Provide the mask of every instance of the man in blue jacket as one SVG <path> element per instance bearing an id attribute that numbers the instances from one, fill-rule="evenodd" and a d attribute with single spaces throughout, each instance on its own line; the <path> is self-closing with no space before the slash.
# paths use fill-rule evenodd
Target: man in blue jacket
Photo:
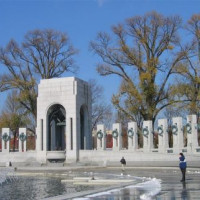
<path id="1" fill-rule="evenodd" d="M 181 155 L 179 157 L 180 163 L 179 161 L 179 166 L 182 173 L 182 178 L 181 182 L 184 182 L 185 181 L 185 177 L 187 165 L 185 157 L 183 154 L 183 153 L 178 154 Z"/>

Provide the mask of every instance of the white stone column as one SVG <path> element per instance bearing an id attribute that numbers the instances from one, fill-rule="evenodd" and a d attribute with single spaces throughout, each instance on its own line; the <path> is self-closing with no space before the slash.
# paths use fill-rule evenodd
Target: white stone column
<path id="1" fill-rule="evenodd" d="M 19 146 L 19 152 L 22 152 L 22 149 L 24 153 L 25 152 L 27 151 L 27 145 L 26 147 L 27 141 L 27 132 L 26 128 L 19 128 L 19 140 L 18 138 Z"/>
<path id="2" fill-rule="evenodd" d="M 198 146 L 198 142 L 197 125 L 197 119 L 196 115 L 188 115 L 187 118 L 186 130 L 187 134 L 187 152 L 189 153 L 193 153 L 191 152 L 195 153 L 196 151 L 195 147 L 196 149 Z"/>
<path id="3" fill-rule="evenodd" d="M 76 162 L 79 158 L 80 142 L 81 138 L 80 137 L 80 121 L 79 112 L 74 119 L 76 119 L 76 120 L 73 125 L 74 132 L 73 135 L 73 157 L 75 158 Z"/>
<path id="4" fill-rule="evenodd" d="M 105 126 L 103 124 L 99 124 L 98 126 L 97 124 L 97 150 L 105 150 L 106 148 L 106 137 Z"/>
<path id="5" fill-rule="evenodd" d="M 47 123 L 49 123 L 48 120 L 43 120 L 43 132 L 42 137 L 43 135 L 42 139 L 41 143 L 42 141 L 41 146 L 43 147 L 40 147 L 44 150 L 42 151 L 47 151 L 47 145 L 49 141 L 49 137 L 47 137 L 47 132 L 50 130 L 47 130 L 51 127 L 47 127 Z"/>
<path id="6" fill-rule="evenodd" d="M 181 152 L 184 146 L 183 143 L 183 136 L 182 121 L 182 117 L 175 117 L 177 118 L 172 118 L 173 125 L 172 126 L 173 142 L 173 152 L 179 154 L 177 153 Z"/>
<path id="7" fill-rule="evenodd" d="M 158 122 L 158 129 L 157 127 L 158 135 L 158 149 L 160 153 L 165 153 L 167 149 L 168 147 L 169 149 L 169 141 L 168 130 L 167 132 L 168 126 L 167 119 L 159 119 Z"/>
<path id="8" fill-rule="evenodd" d="M 36 138 L 36 149 L 37 151 L 41 151 L 42 149 L 42 143 L 43 129 L 43 119 L 39 119 L 37 122 L 36 135 L 37 133 Z"/>
<path id="9" fill-rule="evenodd" d="M 112 133 L 113 139 L 113 150 L 116 151 L 121 150 L 122 144 L 122 138 L 121 125 L 120 123 L 117 123 L 113 124 L 113 129 Z"/>
<path id="10" fill-rule="evenodd" d="M 75 113 L 74 115 L 71 115 L 66 118 L 67 125 L 66 130 L 66 149 L 66 162 L 75 162 L 79 159 L 80 141 L 80 120 L 79 115 Z"/>
<path id="11" fill-rule="evenodd" d="M 146 152 L 151 152 L 151 149 L 153 149 L 153 130 L 152 121 L 148 120 L 150 121 L 144 121 L 143 124 L 143 131 L 142 129 L 143 137 L 143 151 Z"/>
<path id="12" fill-rule="evenodd" d="M 72 140 L 72 136 L 73 126 L 72 128 L 73 119 L 69 117 L 70 118 L 66 118 L 66 125 L 65 134 L 66 142 L 65 140 L 66 144 L 66 152 L 68 152 L 72 150 L 72 145 L 73 147 Z"/>
<path id="13" fill-rule="evenodd" d="M 9 153 L 10 149 L 10 139 L 11 133 L 10 128 L 2 128 L 2 153 Z"/>
<path id="14" fill-rule="evenodd" d="M 137 123 L 135 122 L 129 122 L 128 125 L 128 134 L 127 132 L 128 138 L 128 149 L 130 150 L 134 150 L 138 149 L 138 140 L 137 127 Z"/>

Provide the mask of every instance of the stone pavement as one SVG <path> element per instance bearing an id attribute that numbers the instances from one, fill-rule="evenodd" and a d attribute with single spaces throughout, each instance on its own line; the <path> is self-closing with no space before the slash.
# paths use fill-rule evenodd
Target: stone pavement
<path id="1" fill-rule="evenodd" d="M 58 170 L 62 171 L 69 170 L 74 170 L 91 168 L 114 167 L 118 168 L 122 166 L 121 165 L 120 162 L 106 162 L 106 164 L 102 163 L 93 162 L 89 163 L 83 163 L 77 162 L 79 163 L 69 163 L 65 164 L 61 163 L 50 163 L 47 165 L 40 165 L 37 163 L 32 163 L 31 165 L 27 163 L 12 163 L 12 167 L 16 167 L 18 170 L 33 171 L 44 171 L 49 170 L 54 171 Z M 129 168 L 174 168 L 178 168 L 179 164 L 179 161 L 177 157 L 177 161 L 138 161 L 134 162 L 132 161 L 127 161 L 127 163 L 126 167 Z M 188 168 L 200 169 L 200 161 L 199 156 L 197 160 L 196 158 L 196 161 L 188 161 L 187 164 Z"/>
<path id="2" fill-rule="evenodd" d="M 181 178 L 181 173 L 179 169 L 177 168 L 151 168 L 147 169 L 143 169 L 142 172 L 141 169 L 133 169 L 134 173 L 136 176 L 140 176 L 141 174 L 145 177 L 154 177 L 162 180 L 162 185 L 161 183 L 162 189 L 160 193 L 159 196 L 161 200 L 168 200 L 183 199 L 187 200 L 200 199 L 200 168 L 187 168 L 186 178 L 186 182 L 180 182 Z"/>

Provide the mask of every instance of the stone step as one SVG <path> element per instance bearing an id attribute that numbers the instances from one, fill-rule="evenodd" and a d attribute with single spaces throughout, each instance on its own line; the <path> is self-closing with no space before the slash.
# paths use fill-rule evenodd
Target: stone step
<path id="1" fill-rule="evenodd" d="M 103 179 L 97 178 L 93 179 L 92 177 L 74 177 L 73 179 L 69 179 L 61 180 L 62 183 L 67 182 L 65 183 L 69 182 L 73 182 L 73 184 L 78 185 L 108 185 L 113 184 L 130 183 L 135 181 L 128 179 Z"/>

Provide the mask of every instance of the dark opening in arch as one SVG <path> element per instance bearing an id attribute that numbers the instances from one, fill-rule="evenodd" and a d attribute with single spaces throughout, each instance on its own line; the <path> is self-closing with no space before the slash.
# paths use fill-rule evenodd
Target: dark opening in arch
<path id="1" fill-rule="evenodd" d="M 50 151 L 61 150 L 61 151 L 66 149 L 65 135 L 66 125 L 66 112 L 63 106 L 59 104 L 54 104 L 56 105 L 53 105 L 49 108 L 47 116 L 48 118 L 48 129 L 47 150 Z"/>
<path id="2" fill-rule="evenodd" d="M 88 139 L 90 138 L 88 138 L 89 130 L 88 113 L 88 109 L 86 105 L 82 105 L 80 109 L 80 149 L 88 149 L 88 145 L 89 143 Z"/>

